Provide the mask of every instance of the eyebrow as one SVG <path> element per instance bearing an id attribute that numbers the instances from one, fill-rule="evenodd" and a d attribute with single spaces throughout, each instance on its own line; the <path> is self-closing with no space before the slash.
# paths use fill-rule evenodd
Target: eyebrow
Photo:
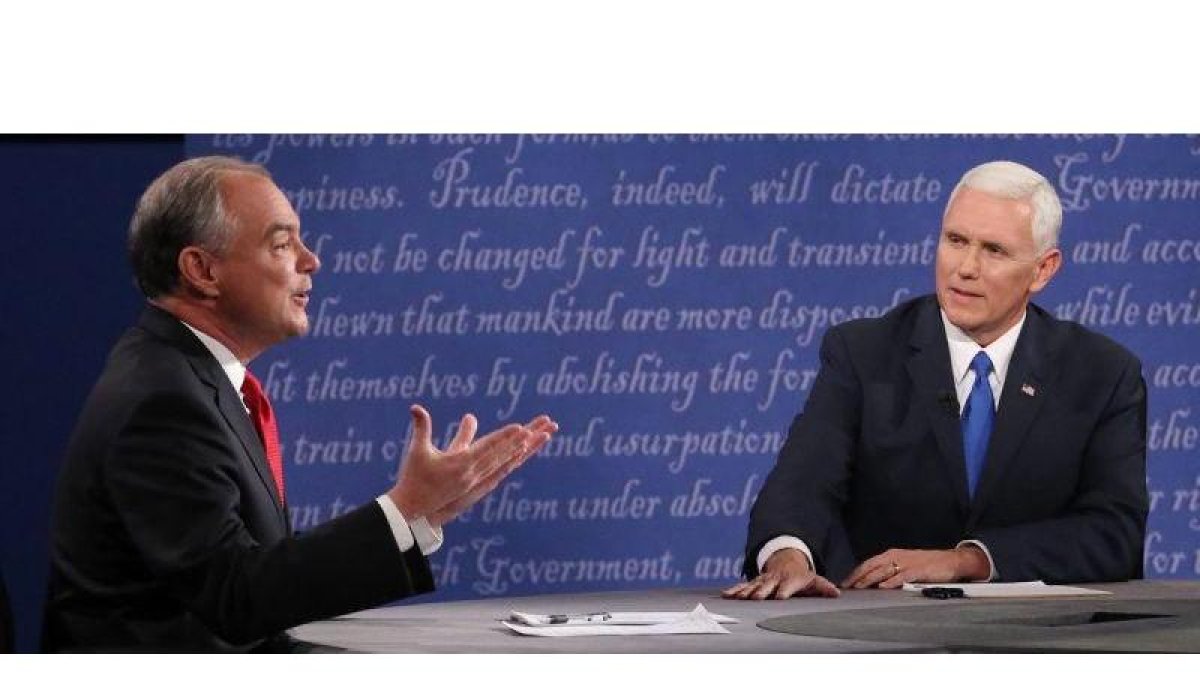
<path id="1" fill-rule="evenodd" d="M 1010 245 L 1000 241 L 975 238 L 973 238 L 962 231 L 953 227 L 948 226 L 942 228 L 943 236 L 948 235 L 954 235 L 970 241 L 977 241 L 982 246 L 993 246 L 1001 249 L 1005 251 L 1011 251 Z"/>
<path id="2" fill-rule="evenodd" d="M 298 224 L 292 223 L 276 222 L 269 225 L 264 235 L 264 239 L 271 239 L 278 231 L 285 231 L 290 233 L 294 233 L 298 232 L 299 228 Z"/>

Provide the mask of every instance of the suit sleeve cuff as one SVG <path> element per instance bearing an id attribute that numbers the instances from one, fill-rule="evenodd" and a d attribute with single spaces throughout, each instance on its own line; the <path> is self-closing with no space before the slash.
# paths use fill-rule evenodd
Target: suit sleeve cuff
<path id="1" fill-rule="evenodd" d="M 995 563 L 986 545 L 981 540 L 964 540 L 956 545 L 956 549 L 968 546 L 974 546 L 981 550 L 984 554 L 988 562 L 989 570 L 988 577 L 982 581 L 989 582 L 993 581 L 997 578 Z"/>
<path id="2" fill-rule="evenodd" d="M 437 551 L 443 543 L 442 532 L 440 528 L 433 528 L 424 517 L 420 518 L 408 523 L 392 500 L 385 495 L 380 495 L 376 500 L 382 510 L 389 525 L 398 548 L 401 553 L 407 552 L 414 544 L 418 546 L 421 553 L 427 556 Z"/>
<path id="3" fill-rule="evenodd" d="M 767 560 L 776 552 L 783 549 L 795 549 L 800 551 L 804 554 L 808 561 L 811 570 L 816 570 L 812 554 L 808 546 L 800 538 L 785 535 L 776 537 L 767 542 L 760 550 L 756 558 L 757 568 L 760 574 L 761 574 Z"/>

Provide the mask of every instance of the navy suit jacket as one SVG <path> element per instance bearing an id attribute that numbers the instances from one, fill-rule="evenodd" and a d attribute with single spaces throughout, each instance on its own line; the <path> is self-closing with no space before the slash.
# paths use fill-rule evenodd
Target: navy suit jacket
<path id="1" fill-rule="evenodd" d="M 847 322 L 827 331 L 820 349 L 821 366 L 804 411 L 795 418 L 775 466 L 763 486 L 751 514 L 744 573 L 756 576 L 758 550 L 776 535 L 798 536 L 813 550 L 817 572 L 838 583 L 861 561 L 891 548 L 947 549 L 968 538 L 982 541 L 991 553 L 999 581 L 1093 582 L 1139 578 L 1148 505 L 1146 485 L 1146 390 L 1139 361 L 1123 347 L 1074 323 L 1057 320 L 1031 303 L 1007 372 L 980 481 L 973 499 L 968 498 L 960 423 L 947 342 L 936 297 L 927 295 L 899 306 L 881 318 Z"/>
<path id="2" fill-rule="evenodd" d="M 227 375 L 195 335 L 170 314 L 151 306 L 113 348 L 102 374 L 86 402 L 68 448 L 55 497 L 49 589 L 42 646 L 46 650 L 189 651 L 238 650 L 287 645 L 281 630 L 301 623 L 365 608 L 434 588 L 429 565 L 416 546 L 401 554 L 381 508 L 373 502 L 298 537 L 292 534 L 286 509 L 280 504 L 259 437 Z"/>

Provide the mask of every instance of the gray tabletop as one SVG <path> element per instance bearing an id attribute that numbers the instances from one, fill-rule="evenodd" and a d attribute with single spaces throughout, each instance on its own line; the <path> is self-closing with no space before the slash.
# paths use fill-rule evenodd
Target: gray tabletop
<path id="1" fill-rule="evenodd" d="M 548 595 L 420 604 L 382 608 L 299 626 L 290 632 L 300 639 L 359 652 L 495 653 L 741 653 L 941 651 L 937 643 L 878 642 L 787 634 L 761 629 L 755 624 L 764 619 L 788 615 L 877 608 L 928 607 L 940 602 L 900 591 L 869 590 L 847 591 L 838 599 L 808 598 L 758 602 L 722 600 L 717 589 L 664 589 L 622 592 Z M 737 618 L 741 622 L 727 626 L 731 634 L 541 638 L 516 635 L 498 623 L 514 610 L 536 613 L 570 613 L 596 611 L 689 611 L 701 602 L 709 611 Z M 1200 582 L 1137 581 L 1119 584 L 1090 584 L 1086 587 L 1112 591 L 1117 598 L 1162 599 L 1200 596 Z"/>

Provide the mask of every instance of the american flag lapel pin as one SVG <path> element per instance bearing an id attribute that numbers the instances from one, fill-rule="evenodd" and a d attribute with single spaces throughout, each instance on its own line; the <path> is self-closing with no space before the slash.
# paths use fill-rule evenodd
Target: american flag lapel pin
<path id="1" fill-rule="evenodd" d="M 1021 391 L 1026 395 L 1032 397 L 1036 396 L 1036 389 L 1030 384 L 1026 383 L 1021 386 Z"/>

